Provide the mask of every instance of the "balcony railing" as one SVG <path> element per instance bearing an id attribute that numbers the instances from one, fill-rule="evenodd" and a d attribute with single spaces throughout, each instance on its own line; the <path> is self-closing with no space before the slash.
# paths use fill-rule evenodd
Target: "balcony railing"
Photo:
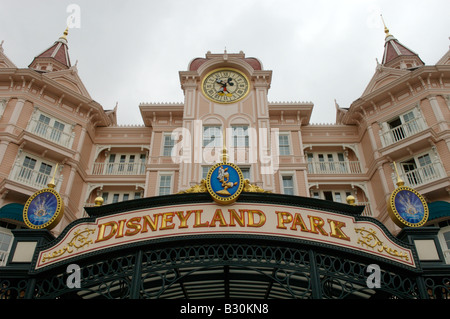
<path id="1" fill-rule="evenodd" d="M 46 188 L 48 184 L 51 180 L 52 176 L 43 173 L 33 169 L 28 168 L 16 163 L 13 167 L 10 174 L 9 179 L 25 185 L 31 186 L 32 187 L 38 189 Z M 61 175 L 57 181 L 56 180 L 56 185 L 55 189 L 59 191 L 61 185 L 62 179 Z"/>
<path id="2" fill-rule="evenodd" d="M 102 163 L 98 162 L 94 164 L 92 172 L 93 175 L 141 175 L 145 174 L 145 163 L 137 162 L 132 162 L 110 163 Z"/>
<path id="3" fill-rule="evenodd" d="M 70 134 L 54 127 L 48 125 L 36 119 L 31 119 L 29 124 L 27 128 L 27 131 L 48 140 L 71 149 L 74 138 L 74 133 Z"/>
<path id="4" fill-rule="evenodd" d="M 361 166 L 359 161 L 333 161 L 321 162 L 313 161 L 308 163 L 308 172 L 312 174 L 362 174 Z"/>
<path id="5" fill-rule="evenodd" d="M 413 187 L 419 186 L 439 179 L 443 177 L 443 169 L 441 163 L 432 163 L 409 171 L 405 173 L 399 174 L 401 178 L 404 182 L 406 186 Z M 393 176 L 394 183 L 396 183 L 396 177 Z"/>
<path id="6" fill-rule="evenodd" d="M 380 134 L 383 147 L 388 146 L 395 143 L 408 137 L 416 134 L 424 130 L 422 123 L 417 119 L 412 119 L 412 120 L 391 129 L 386 132 Z"/>
<path id="7" fill-rule="evenodd" d="M 361 215 L 363 216 L 367 216 L 372 217 L 373 215 L 369 202 L 359 202 L 355 205 L 361 206 L 365 206 L 365 207 Z"/>

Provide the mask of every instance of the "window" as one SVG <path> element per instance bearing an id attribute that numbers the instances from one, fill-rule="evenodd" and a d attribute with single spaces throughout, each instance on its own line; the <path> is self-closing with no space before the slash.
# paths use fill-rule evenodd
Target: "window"
<path id="1" fill-rule="evenodd" d="M 429 152 L 424 154 L 414 157 L 400 163 L 401 171 L 403 171 L 402 178 L 408 186 L 414 186 L 429 182 L 438 179 L 441 175 L 440 170 L 441 172 L 440 163 L 438 162 L 433 162 L 432 157 Z"/>
<path id="2" fill-rule="evenodd" d="M 283 175 L 282 177 L 282 181 L 283 193 L 289 195 L 294 195 L 294 189 L 293 176 L 291 175 Z"/>
<path id="3" fill-rule="evenodd" d="M 145 164 L 146 154 L 113 154 L 115 153 L 109 155 L 107 163 L 94 163 L 94 168 L 93 170 L 94 174 L 122 175 L 130 175 L 145 174 Z M 137 161 L 138 156 L 140 157 L 140 161 Z"/>
<path id="4" fill-rule="evenodd" d="M 285 134 L 280 134 L 279 137 L 279 151 L 280 155 L 290 155 L 290 149 L 289 136 L 286 132 Z"/>
<path id="5" fill-rule="evenodd" d="M 221 126 L 207 126 L 203 127 L 203 147 L 221 147 L 223 143 L 222 141 L 222 137 Z"/>
<path id="6" fill-rule="evenodd" d="M 124 201 L 127 201 L 131 199 L 137 199 L 141 198 L 141 192 L 120 191 L 118 191 L 113 193 L 112 198 L 111 197 L 110 199 L 109 192 L 103 192 L 101 196 L 104 200 L 104 204 L 116 203 Z M 131 197 L 135 196 L 134 197 L 134 198 Z"/>
<path id="7" fill-rule="evenodd" d="M 200 178 L 205 179 L 207 178 L 208 171 L 209 173 L 210 166 L 202 166 L 202 177 Z"/>
<path id="8" fill-rule="evenodd" d="M 388 121 L 387 122 L 390 134 L 391 142 L 396 142 L 413 135 L 421 131 L 422 127 L 420 116 L 418 118 L 419 111 L 415 109 L 410 111 Z"/>
<path id="9" fill-rule="evenodd" d="M 0 265 L 5 264 L 7 259 L 11 243 L 13 238 L 12 234 L 9 230 L 4 228 L 0 228 Z"/>
<path id="10" fill-rule="evenodd" d="M 172 150 L 175 145 L 175 141 L 172 138 L 171 134 L 165 134 L 164 136 L 163 155 L 164 156 L 171 156 Z"/>
<path id="11" fill-rule="evenodd" d="M 249 139 L 248 126 L 234 126 L 233 125 L 232 130 L 233 147 L 248 147 L 249 145 Z"/>
<path id="12" fill-rule="evenodd" d="M 33 133 L 56 143 L 62 144 L 64 146 L 69 147 L 72 139 L 72 135 L 65 131 L 66 127 L 70 127 L 70 125 L 61 121 L 50 116 L 39 112 L 39 116 L 33 116 L 29 124 L 28 130 Z"/>
<path id="13" fill-rule="evenodd" d="M 117 194 L 114 194 L 113 197 L 112 203 L 116 203 L 119 202 L 119 196 L 121 195 Z"/>
<path id="14" fill-rule="evenodd" d="M 242 167 L 240 168 L 243 175 L 243 179 L 245 180 L 246 179 L 251 180 L 250 177 L 250 167 Z"/>
<path id="15" fill-rule="evenodd" d="M 13 179 L 17 178 L 17 181 L 29 184 L 34 187 L 40 187 L 47 186 L 52 172 L 53 165 L 48 163 L 44 162 L 38 158 L 35 158 L 30 155 L 25 155 L 21 165 L 19 165 L 17 175 L 14 176 Z"/>
<path id="16" fill-rule="evenodd" d="M 170 175 L 160 175 L 159 191 L 159 195 L 166 195 L 171 193 L 171 188 L 172 176 Z"/>
<path id="17" fill-rule="evenodd" d="M 348 196 L 352 195 L 352 192 L 348 191 L 334 190 L 313 190 L 315 191 L 311 191 L 311 197 L 320 199 L 324 199 L 330 201 L 338 202 L 342 203 L 346 203 L 348 201 L 346 201 Z"/>

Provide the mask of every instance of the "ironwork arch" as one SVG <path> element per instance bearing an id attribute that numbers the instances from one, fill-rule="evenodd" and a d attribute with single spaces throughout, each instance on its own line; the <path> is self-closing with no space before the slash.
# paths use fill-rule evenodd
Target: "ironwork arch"
<path id="1" fill-rule="evenodd" d="M 67 281 L 70 275 L 67 271 L 67 265 L 42 272 L 31 281 L 15 282 L 3 282 L 3 287 L 10 286 L 9 291 L 19 298 L 26 293 L 30 298 L 41 299 L 195 299 L 217 298 L 292 299 L 399 298 L 403 299 L 418 298 L 417 274 L 412 271 L 396 268 L 391 265 L 381 265 L 382 272 L 380 288 L 371 289 L 367 285 L 369 259 L 363 257 L 325 249 L 310 245 L 281 242 L 277 240 L 240 240 L 235 238 L 180 240 L 125 249 L 76 261 L 80 268 L 81 288 L 70 288 Z"/>

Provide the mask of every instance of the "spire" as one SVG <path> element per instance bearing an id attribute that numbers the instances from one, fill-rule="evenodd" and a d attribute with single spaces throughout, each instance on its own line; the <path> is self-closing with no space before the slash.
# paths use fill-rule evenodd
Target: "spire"
<path id="1" fill-rule="evenodd" d="M 382 14 L 380 14 L 384 27 L 384 31 L 386 35 L 386 39 L 390 36 L 392 35 L 389 33 L 389 29 L 387 28 L 384 20 Z"/>
<path id="2" fill-rule="evenodd" d="M 63 33 L 59 38 L 53 45 L 37 56 L 33 60 L 29 67 L 37 71 L 46 72 L 58 71 L 64 69 L 69 69 L 71 66 L 67 44 L 68 26 Z"/>
<path id="3" fill-rule="evenodd" d="M 386 25 L 381 14 L 381 18 L 384 26 L 384 31 L 386 35 L 385 40 L 384 55 L 383 53 L 382 65 L 388 67 L 400 69 L 408 69 L 418 67 L 424 65 L 424 63 L 415 52 L 411 50 L 399 42 L 390 32 Z"/>

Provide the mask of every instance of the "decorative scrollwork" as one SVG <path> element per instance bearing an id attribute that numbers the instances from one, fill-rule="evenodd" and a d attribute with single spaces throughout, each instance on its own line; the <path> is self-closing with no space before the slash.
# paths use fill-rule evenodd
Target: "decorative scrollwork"
<path id="1" fill-rule="evenodd" d="M 256 185 L 249 183 L 251 182 L 247 179 L 245 179 L 244 182 L 244 186 L 243 191 L 246 192 L 257 192 L 266 193 L 270 193 L 270 191 L 267 191 Z"/>
<path id="2" fill-rule="evenodd" d="M 75 231 L 74 235 L 70 241 L 62 248 L 58 250 L 53 251 L 53 252 L 43 256 L 42 261 L 44 262 L 49 260 L 63 255 L 67 253 L 69 254 L 72 253 L 74 248 L 79 249 L 83 247 L 93 243 L 93 239 L 89 237 L 96 231 L 92 228 L 86 228 L 83 230 L 79 230 Z"/>
<path id="3" fill-rule="evenodd" d="M 358 238 L 357 243 L 363 246 L 369 247 L 373 249 L 377 248 L 380 253 L 384 251 L 390 255 L 404 259 L 407 261 L 409 260 L 408 254 L 389 247 L 380 240 L 373 229 L 366 230 L 364 226 L 361 228 L 355 228 L 355 232 L 360 234 L 362 238 Z"/>
<path id="4" fill-rule="evenodd" d="M 186 190 L 178 192 L 180 193 L 178 194 L 187 193 L 205 193 L 207 192 L 206 181 L 205 179 L 202 179 L 200 183 L 193 186 Z"/>

